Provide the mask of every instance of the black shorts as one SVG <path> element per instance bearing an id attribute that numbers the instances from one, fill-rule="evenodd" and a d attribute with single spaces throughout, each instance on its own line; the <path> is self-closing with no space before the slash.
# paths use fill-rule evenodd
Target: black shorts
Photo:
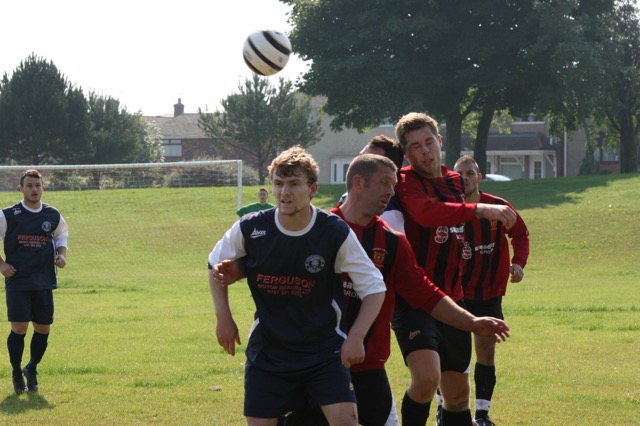
<path id="1" fill-rule="evenodd" d="M 454 371 L 464 373 L 469 372 L 472 352 L 472 346 L 471 333 L 445 324 L 435 319 L 422 309 L 414 309 L 399 296 L 396 302 L 396 307 L 392 321 L 392 327 L 405 361 L 408 355 L 413 351 L 426 349 L 437 351 L 440 357 L 441 371 Z M 461 301 L 457 304 L 464 308 L 464 303 Z"/>
<path id="2" fill-rule="evenodd" d="M 395 402 L 385 369 L 378 369 L 362 372 L 350 373 L 357 397 L 359 424 L 367 426 L 384 426 L 388 424 L 399 424 Z M 286 417 L 285 426 L 329 426 L 319 406 L 307 406 L 295 410 Z"/>
<path id="3" fill-rule="evenodd" d="M 349 370 L 342 365 L 339 357 L 335 357 L 313 368 L 302 371 L 284 372 L 277 372 L 267 371 L 256 367 L 247 359 L 245 367 L 245 388 L 244 415 L 248 417 L 264 418 L 268 419 L 279 417 L 296 408 L 303 406 L 307 403 L 320 406 L 346 402 L 356 403 L 356 399 Z"/>
<path id="4" fill-rule="evenodd" d="M 467 310 L 471 313 L 476 316 L 489 316 L 500 319 L 504 320 L 504 317 L 502 309 L 502 296 L 495 298 L 483 301 L 479 301 L 465 300 L 464 302 Z"/>
<path id="5" fill-rule="evenodd" d="M 6 300 L 8 321 L 13 322 L 32 322 L 43 325 L 49 325 L 53 323 L 54 308 L 53 297 L 53 291 L 50 289 L 44 290 L 10 291 L 6 292 Z"/>

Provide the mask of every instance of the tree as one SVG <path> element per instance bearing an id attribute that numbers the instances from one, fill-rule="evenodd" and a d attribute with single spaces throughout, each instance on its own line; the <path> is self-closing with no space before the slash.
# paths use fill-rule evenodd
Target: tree
<path id="1" fill-rule="evenodd" d="M 11 78 L 5 73 L 0 83 L 0 152 L 4 160 L 27 164 L 62 163 L 80 158 L 88 150 L 89 132 L 90 125 L 87 110 L 87 103 L 81 89 L 71 85 L 59 71 L 54 64 L 32 54 L 13 72 Z"/>
<path id="2" fill-rule="evenodd" d="M 619 135 L 620 145 L 620 173 L 635 173 L 638 169 L 638 135 L 640 128 L 640 26 L 638 8 L 632 0 L 623 0 L 616 4 L 615 13 L 611 15 L 609 20 L 604 23 L 603 28 L 608 31 L 603 48 L 600 52 L 602 71 L 598 79 L 598 83 L 601 90 L 601 101 L 598 105 L 597 110 L 599 117 L 604 118 Z"/>
<path id="3" fill-rule="evenodd" d="M 86 160 L 91 164 L 126 163 L 153 162 L 159 162 L 163 160 L 162 155 L 161 139 L 154 129 L 148 127 L 139 113 L 131 114 L 125 108 L 121 108 L 119 101 L 111 97 L 100 96 L 93 92 L 89 96 L 89 115 L 91 123 L 91 152 Z"/>
<path id="4" fill-rule="evenodd" d="M 210 113 L 199 110 L 199 126 L 209 137 L 215 140 L 230 153 L 240 152 L 252 159 L 258 171 L 260 185 L 265 183 L 267 163 L 280 151 L 295 145 L 308 146 L 318 142 L 322 134 L 319 120 L 311 120 L 310 100 L 303 98 L 293 90 L 293 83 L 280 78 L 277 87 L 270 85 L 269 79 L 254 75 L 252 79 L 247 79 L 238 88 L 239 92 L 231 95 L 221 101 L 223 110 Z"/>
<path id="5" fill-rule="evenodd" d="M 504 109 L 506 104 L 533 107 L 534 97 L 505 89 L 517 84 L 526 88 L 524 78 L 541 78 L 526 64 L 528 47 L 537 40 L 535 21 L 530 20 L 535 1 L 491 0 L 480 2 L 473 0 L 378 0 L 374 2 L 366 0 L 309 2 L 305 0 L 280 0 L 292 6 L 291 20 L 294 25 L 291 38 L 294 49 L 302 58 L 313 61 L 300 86 L 305 93 L 325 96 L 329 99 L 324 111 L 335 117 L 331 127 L 338 129 L 344 126 L 361 129 L 378 124 L 387 119 L 395 120 L 409 111 L 426 111 L 446 124 L 445 144 L 447 165 L 451 166 L 460 155 L 462 123 L 469 114 L 486 110 L 485 102 L 497 109 Z"/>

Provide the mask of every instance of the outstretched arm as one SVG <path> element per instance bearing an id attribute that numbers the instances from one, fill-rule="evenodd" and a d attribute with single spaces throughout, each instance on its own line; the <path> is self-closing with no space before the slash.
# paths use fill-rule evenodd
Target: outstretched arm
<path id="1" fill-rule="evenodd" d="M 466 331 L 470 331 L 480 336 L 489 337 L 493 337 L 498 341 L 504 341 L 509 335 L 509 326 L 502 320 L 491 317 L 476 317 L 456 304 L 451 298 L 445 297 L 436 305 L 431 314 L 435 319 Z"/>

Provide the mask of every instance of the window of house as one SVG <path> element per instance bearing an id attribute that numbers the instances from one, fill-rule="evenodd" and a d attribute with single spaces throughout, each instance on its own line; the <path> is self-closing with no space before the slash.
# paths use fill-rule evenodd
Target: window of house
<path id="1" fill-rule="evenodd" d="M 182 141 L 179 139 L 163 139 L 162 142 L 164 157 L 182 157 Z"/>
<path id="2" fill-rule="evenodd" d="M 534 161 L 534 179 L 539 179 L 543 177 L 542 174 L 542 162 L 540 161 Z"/>
<path id="3" fill-rule="evenodd" d="M 346 174 L 347 170 L 352 158 L 335 158 L 331 160 L 331 184 L 342 184 L 346 182 Z"/>

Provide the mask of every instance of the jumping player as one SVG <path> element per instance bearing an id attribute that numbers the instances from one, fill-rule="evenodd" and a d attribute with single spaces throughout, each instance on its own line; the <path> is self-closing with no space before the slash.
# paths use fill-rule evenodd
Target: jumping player
<path id="1" fill-rule="evenodd" d="M 12 371 L 12 381 L 15 393 L 38 392 L 37 367 L 46 350 L 54 312 L 53 291 L 57 286 L 56 267 L 64 268 L 66 264 L 68 225 L 57 209 L 40 201 L 45 187 L 39 170 L 31 169 L 23 172 L 20 178 L 19 188 L 24 198 L 13 206 L 3 209 L 0 213 L 0 239 L 4 239 L 4 252 L 6 259 L 0 258 L 0 271 L 5 278 L 6 298 L 8 319 L 11 323 L 11 331 L 7 340 L 7 344 Z M 33 324 L 33 333 L 30 345 L 30 362 L 22 369 L 21 365 L 29 322 Z"/>
<path id="2" fill-rule="evenodd" d="M 518 212 L 514 226 L 507 231 L 500 222 L 483 219 L 465 222 L 465 244 L 470 254 L 463 262 L 462 284 L 464 291 L 464 302 L 467 310 L 476 315 L 489 315 L 504 319 L 502 308 L 502 298 L 505 294 L 508 281 L 516 283 L 522 280 L 529 253 L 529 231 Z M 478 426 L 490 426 L 494 424 L 488 415 L 496 382 L 495 351 L 495 341 L 481 336 L 474 336 L 474 345 L 476 356 L 476 362 L 474 370 L 474 379 L 476 396 L 475 405 L 475 420 Z M 454 170 L 460 174 L 464 181 L 465 198 L 467 202 L 505 205 L 514 208 L 509 202 L 503 199 L 479 190 L 479 183 L 483 180 L 478 165 L 472 156 L 464 155 L 455 163 Z M 509 256 L 508 236 L 513 247 L 513 258 Z"/>
<path id="3" fill-rule="evenodd" d="M 270 165 L 269 172 L 277 208 L 246 215 L 233 225 L 209 254 L 209 282 L 217 320 L 216 333 L 219 344 L 231 355 L 235 355 L 235 344 L 240 342 L 238 330 L 231 313 L 226 286 L 238 279 L 239 275 L 229 273 L 232 260 L 244 258 L 244 270 L 256 307 L 256 318 L 246 350 L 244 414 L 249 425 L 272 426 L 277 424 L 278 418 L 308 399 L 321 406 L 331 425 L 358 425 L 357 410 L 348 368 L 365 360 L 364 338 L 379 311 L 384 299 L 385 286 L 380 273 L 367 256 L 354 234 L 345 223 L 336 216 L 315 208 L 311 202 L 317 191 L 318 168 L 314 159 L 301 147 L 293 147 L 280 154 Z M 344 304 L 341 273 L 349 273 L 354 283 L 353 289 L 362 300 L 362 308 L 347 336 L 339 326 Z"/>
<path id="4" fill-rule="evenodd" d="M 463 308 L 463 295 L 460 279 L 460 263 L 462 256 L 463 222 L 484 218 L 500 221 L 509 229 L 515 221 L 515 212 L 507 206 L 464 203 L 463 181 L 459 174 L 451 171 L 441 164 L 441 137 L 435 120 L 423 113 L 409 113 L 400 119 L 396 126 L 396 135 L 410 165 L 400 170 L 396 193 L 405 213 L 405 230 L 419 264 L 430 279 L 446 294 Z M 439 322 L 419 310 L 414 310 L 407 301 L 399 296 L 392 324 L 406 363 L 411 373 L 411 382 L 402 401 L 402 416 L 407 425 L 425 425 L 428 418 L 430 403 L 439 385 L 444 399 L 442 418 L 443 425 L 472 425 L 472 419 L 469 407 L 469 395 L 470 389 L 468 375 L 471 358 L 471 338 L 470 333 Z"/>

